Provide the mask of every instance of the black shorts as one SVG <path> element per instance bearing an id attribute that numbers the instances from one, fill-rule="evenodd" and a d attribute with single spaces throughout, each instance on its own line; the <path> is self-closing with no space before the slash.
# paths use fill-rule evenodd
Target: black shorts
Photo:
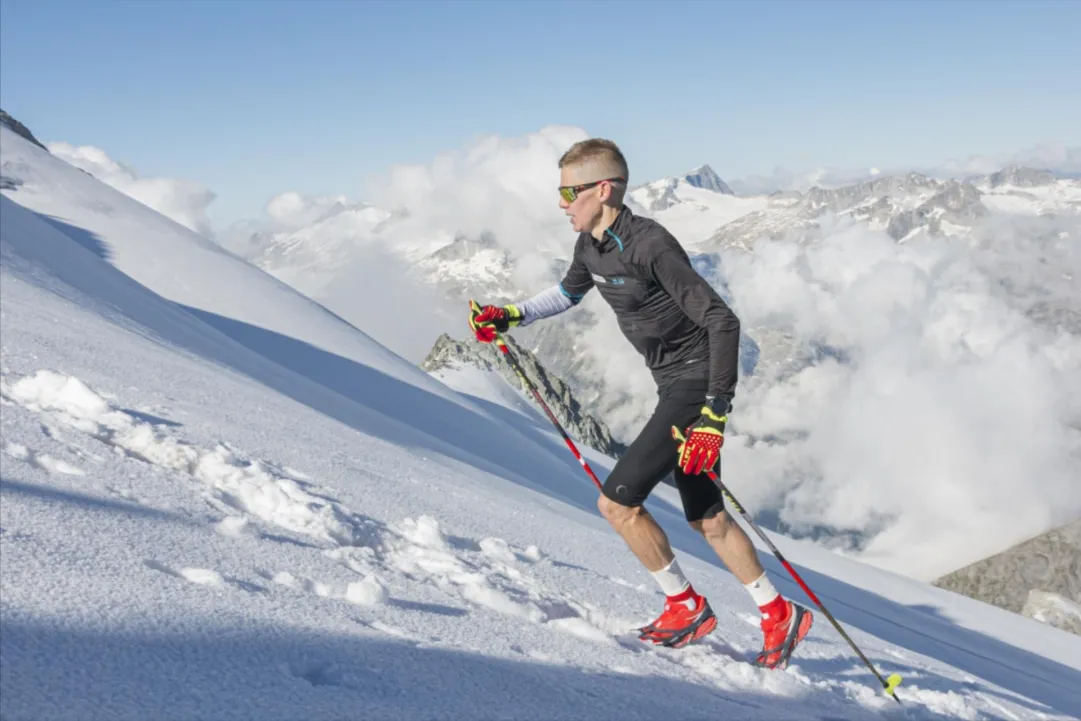
<path id="1" fill-rule="evenodd" d="M 641 506 L 653 490 L 669 473 L 673 473 L 675 484 L 679 491 L 687 521 L 697 521 L 715 515 L 723 509 L 723 498 L 717 485 L 704 473 L 687 476 L 678 467 L 678 441 L 672 437 L 671 430 L 673 425 L 686 432 L 686 428 L 699 418 L 708 388 L 708 379 L 683 379 L 672 381 L 660 390 L 658 403 L 653 414 L 626 452 L 617 462 L 602 487 L 603 495 L 622 506 Z"/>

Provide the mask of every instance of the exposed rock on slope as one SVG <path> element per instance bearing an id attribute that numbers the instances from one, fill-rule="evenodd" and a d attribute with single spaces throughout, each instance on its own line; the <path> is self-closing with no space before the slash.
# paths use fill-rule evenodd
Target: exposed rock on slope
<path id="1" fill-rule="evenodd" d="M 1026 615 L 1076 633 L 1081 633 L 1081 628 L 1070 613 L 1050 613 L 1053 603 L 1049 603 L 1048 594 L 1060 597 L 1073 604 L 1081 604 L 1081 520 L 1076 520 L 939 578 L 934 585 L 1019 613 Z"/>
<path id="2" fill-rule="evenodd" d="M 512 337 L 504 336 L 508 346 L 518 359 L 526 375 L 537 387 L 548 406 L 570 436 L 577 441 L 612 457 L 618 457 L 626 450 L 626 446 L 613 439 L 606 425 L 586 412 L 571 391 L 569 386 L 558 377 L 548 372 L 532 353 L 521 347 Z M 481 344 L 474 341 L 458 341 L 444 333 L 437 340 L 421 367 L 428 372 L 464 364 L 487 370 L 495 370 L 515 388 L 522 388 L 521 381 L 494 345 Z M 535 403 L 530 392 L 526 396 Z"/>

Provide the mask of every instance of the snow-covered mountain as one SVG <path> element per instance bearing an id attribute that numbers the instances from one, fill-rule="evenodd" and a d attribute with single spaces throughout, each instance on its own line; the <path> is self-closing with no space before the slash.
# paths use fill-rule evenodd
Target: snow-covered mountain
<path id="1" fill-rule="evenodd" d="M 664 178 L 631 189 L 628 193 L 630 199 L 647 210 L 655 212 L 663 210 L 684 202 L 693 202 L 693 194 L 690 199 L 685 197 L 688 187 L 728 195 L 734 195 L 733 191 L 716 173 L 709 165 L 703 165 L 678 178 Z"/>
<path id="2" fill-rule="evenodd" d="M 674 489 L 660 488 L 650 507 L 719 617 L 719 630 L 703 643 L 677 651 L 642 646 L 628 631 L 658 612 L 662 594 L 596 512 L 595 491 L 556 435 L 522 415 L 505 380 L 491 373 L 484 393 L 461 394 L 290 287 L 1 127 L 0 165 L 19 185 L 0 192 L 0 429 L 0 586 L 0 716 L 6 719 L 332 718 L 346 714 L 380 719 L 537 718 L 651 719 L 671 715 L 674 698 L 685 718 L 872 719 L 896 708 L 829 624 L 820 619 L 787 672 L 758 671 L 745 662 L 760 641 L 748 596 L 683 521 Z M 1081 649 L 1078 638 L 1034 621 L 776 534 L 775 540 L 879 669 L 906 675 L 899 694 L 912 718 L 1067 719 L 1081 706 Z M 778 587 L 806 602 L 778 564 L 764 557 Z M 603 475 L 611 461 L 585 448 L 587 460 Z M 732 479 L 740 495 L 753 484 Z"/>
<path id="3" fill-rule="evenodd" d="M 917 173 L 880 177 L 853 185 L 836 188 L 813 188 L 805 194 L 793 191 L 772 195 L 766 208 L 745 215 L 717 229 L 704 246 L 747 249 L 763 239 L 813 236 L 820 230 L 822 218 L 831 221 L 850 219 L 865 223 L 869 229 L 886 231 L 893 240 L 906 241 L 921 233 L 932 236 L 966 236 L 976 221 L 992 210 L 1013 214 L 1081 216 L 1081 180 L 1059 178 L 1045 171 L 1013 167 L 985 176 L 964 180 L 940 180 Z"/>

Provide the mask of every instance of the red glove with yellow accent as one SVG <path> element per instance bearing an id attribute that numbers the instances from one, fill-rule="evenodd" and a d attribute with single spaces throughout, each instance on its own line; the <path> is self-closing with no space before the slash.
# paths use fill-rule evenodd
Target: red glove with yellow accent
<path id="1" fill-rule="evenodd" d="M 522 320 L 522 315 L 515 305 L 498 306 L 488 305 L 481 307 L 474 301 L 470 301 L 470 308 L 469 325 L 479 342 L 490 343 L 494 341 L 497 333 L 502 333 L 513 327 L 517 326 Z"/>
<path id="2" fill-rule="evenodd" d="M 720 457 L 720 450 L 723 445 L 727 416 L 728 402 L 723 400 L 707 398 L 707 403 L 701 410 L 701 417 L 687 429 L 688 434 L 685 438 L 678 428 L 673 425 L 672 436 L 681 443 L 677 451 L 679 457 L 678 464 L 685 474 L 691 475 L 714 469 Z"/>

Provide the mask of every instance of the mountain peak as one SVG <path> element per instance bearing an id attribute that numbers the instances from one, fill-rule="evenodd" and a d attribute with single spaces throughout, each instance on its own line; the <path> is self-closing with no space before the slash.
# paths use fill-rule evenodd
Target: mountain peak
<path id="1" fill-rule="evenodd" d="M 731 189 L 717 174 L 707 163 L 690 171 L 682 179 L 694 187 L 705 189 L 724 194 L 735 195 Z"/>

